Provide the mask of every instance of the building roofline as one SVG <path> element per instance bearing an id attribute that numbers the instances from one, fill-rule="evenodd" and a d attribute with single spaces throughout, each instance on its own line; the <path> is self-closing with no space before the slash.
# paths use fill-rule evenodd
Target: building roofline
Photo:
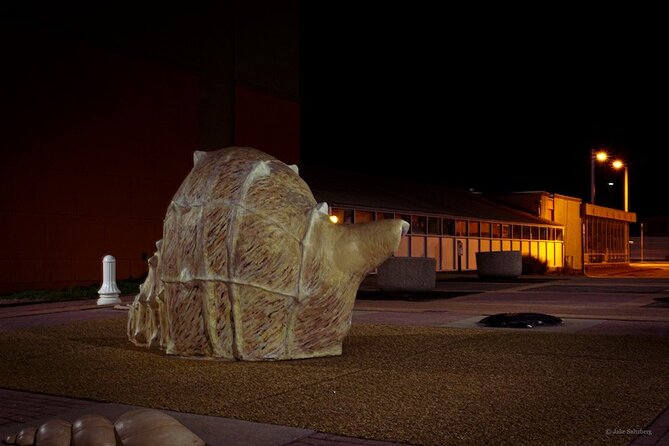
<path id="1" fill-rule="evenodd" d="M 486 195 L 452 187 L 430 183 L 426 183 L 372 176 L 361 173 L 340 171 L 336 169 L 304 166 L 299 170 L 317 199 L 339 207 L 363 208 L 379 210 L 384 209 L 399 213 L 431 214 L 459 218 L 560 227 L 564 226 L 527 212 L 504 205 L 493 200 Z"/>

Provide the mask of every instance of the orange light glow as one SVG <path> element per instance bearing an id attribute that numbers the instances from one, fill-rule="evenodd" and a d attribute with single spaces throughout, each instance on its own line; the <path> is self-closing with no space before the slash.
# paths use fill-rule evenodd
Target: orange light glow
<path id="1" fill-rule="evenodd" d="M 619 169 L 623 167 L 624 165 L 624 163 L 620 160 L 616 160 L 612 162 L 612 167 L 616 168 L 614 169 Z"/>
<path id="2" fill-rule="evenodd" d="M 330 215 L 329 218 L 331 222 L 337 224 L 339 220 L 337 216 L 335 215 Z"/>
<path id="3" fill-rule="evenodd" d="M 608 155 L 606 152 L 602 151 L 598 152 L 597 152 L 595 156 L 598 161 L 602 162 L 608 159 Z"/>

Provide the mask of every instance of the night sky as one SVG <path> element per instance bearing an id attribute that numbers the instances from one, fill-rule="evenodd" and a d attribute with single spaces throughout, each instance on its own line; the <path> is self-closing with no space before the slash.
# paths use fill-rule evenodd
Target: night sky
<path id="1" fill-rule="evenodd" d="M 344 11 L 307 4 L 302 6 L 302 162 L 437 183 L 486 192 L 540 190 L 578 197 L 590 202 L 590 149 L 603 148 L 627 161 L 629 167 L 630 209 L 640 216 L 669 215 L 669 205 L 663 188 L 669 157 L 667 146 L 667 70 L 664 65 L 666 33 L 654 22 L 652 10 L 636 16 L 634 11 L 492 11 L 462 11 L 450 9 L 440 12 L 420 8 L 375 10 L 368 8 Z M 623 172 L 596 165 L 597 203 L 623 209 Z"/>
<path id="2" fill-rule="evenodd" d="M 448 185 L 486 192 L 543 190 L 590 200 L 590 149 L 603 147 L 627 160 L 629 167 L 630 209 L 641 216 L 669 215 L 669 201 L 665 197 L 664 184 L 669 158 L 667 139 L 669 92 L 665 42 L 669 41 L 661 12 L 650 10 L 637 11 L 628 5 L 620 9 L 570 9 L 552 4 L 541 8 L 479 5 L 459 6 L 421 3 L 375 6 L 362 2 L 327 2 L 305 1 L 300 3 L 302 164 L 313 164 Z M 597 203 L 622 208 L 622 173 L 597 165 Z M 131 8 L 127 18 L 119 8 L 111 19 L 123 18 L 124 27 L 107 26 L 119 33 L 132 24 L 133 38 L 149 38 L 160 30 L 149 19 L 154 14 L 139 14 Z M 207 14 L 207 7 L 192 7 L 180 15 L 178 8 L 169 11 L 172 29 L 188 36 L 188 24 L 197 23 L 197 14 Z M 100 23 L 73 16 L 69 8 L 61 18 L 69 26 L 100 28 Z M 58 16 L 58 8 L 37 8 L 35 14 Z"/>

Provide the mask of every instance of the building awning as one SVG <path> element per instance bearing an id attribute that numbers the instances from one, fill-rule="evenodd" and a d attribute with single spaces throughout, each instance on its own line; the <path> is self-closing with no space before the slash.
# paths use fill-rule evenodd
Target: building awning
<path id="1" fill-rule="evenodd" d="M 633 223 L 637 221 L 636 213 L 599 206 L 583 202 L 581 210 L 582 216 L 591 216 Z"/>

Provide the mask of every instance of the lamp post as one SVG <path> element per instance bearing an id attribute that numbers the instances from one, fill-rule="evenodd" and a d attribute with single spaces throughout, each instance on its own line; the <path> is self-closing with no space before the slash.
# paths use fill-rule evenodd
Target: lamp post
<path id="1" fill-rule="evenodd" d="M 595 205 L 595 161 L 603 162 L 608 159 L 608 155 L 605 151 L 592 149 L 591 152 L 591 204 Z"/>
<path id="2" fill-rule="evenodd" d="M 629 208 L 628 204 L 629 200 L 629 190 L 628 171 L 628 167 L 622 160 L 616 160 L 612 162 L 612 167 L 616 169 L 624 169 L 624 212 L 628 212 Z"/>

